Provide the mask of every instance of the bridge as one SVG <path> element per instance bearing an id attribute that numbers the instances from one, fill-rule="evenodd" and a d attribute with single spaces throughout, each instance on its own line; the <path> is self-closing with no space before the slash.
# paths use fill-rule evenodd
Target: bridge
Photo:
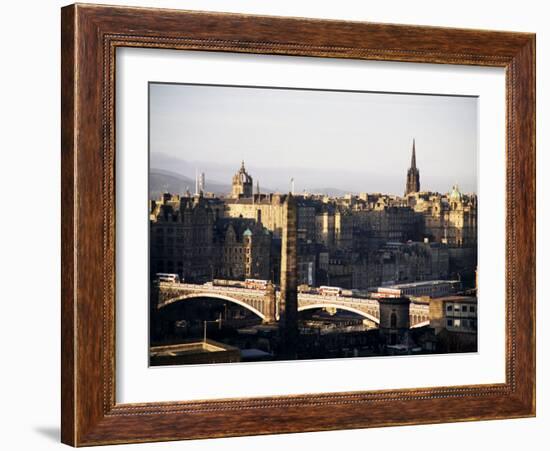
<path id="1" fill-rule="evenodd" d="M 201 298 L 212 298 L 237 304 L 250 311 L 267 323 L 277 321 L 279 317 L 279 303 L 281 295 L 271 284 L 265 289 L 246 288 L 241 286 L 231 285 L 215 285 L 211 283 L 201 284 L 159 282 L 157 288 L 157 309 L 161 310 L 171 305 L 189 300 Z M 364 297 L 310 293 L 298 293 L 298 312 L 315 309 L 329 309 L 342 310 L 357 314 L 369 320 L 378 325 L 380 321 L 380 309 L 378 300 Z M 421 327 L 429 324 L 429 305 L 425 303 L 419 303 L 411 302 L 409 312 L 411 328 Z"/>
<path id="2" fill-rule="evenodd" d="M 161 282 L 158 285 L 158 293 L 157 308 L 162 309 L 172 304 L 199 298 L 212 298 L 231 302 L 239 305 L 247 309 L 259 317 L 265 322 L 270 322 L 276 320 L 276 298 L 274 290 L 262 290 L 242 288 L 233 286 L 218 286 L 211 283 L 199 284 Z"/>

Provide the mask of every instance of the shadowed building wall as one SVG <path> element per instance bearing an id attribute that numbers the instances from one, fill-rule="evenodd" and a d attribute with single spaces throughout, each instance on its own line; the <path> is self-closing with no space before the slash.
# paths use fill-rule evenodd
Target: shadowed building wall
<path id="1" fill-rule="evenodd" d="M 279 309 L 279 323 L 281 327 L 283 346 L 283 352 L 286 358 L 296 358 L 296 353 L 298 337 L 298 309 L 297 286 L 297 235 L 296 220 L 297 216 L 296 201 L 293 195 L 289 194 L 284 205 L 284 223 L 282 240 L 281 261 L 281 295 Z"/>
<path id="2" fill-rule="evenodd" d="M 379 299 L 380 311 L 380 319 L 379 328 L 382 341 L 387 345 L 406 344 L 410 325 L 410 300 L 406 297 L 396 297 L 394 298 L 383 298 Z"/>

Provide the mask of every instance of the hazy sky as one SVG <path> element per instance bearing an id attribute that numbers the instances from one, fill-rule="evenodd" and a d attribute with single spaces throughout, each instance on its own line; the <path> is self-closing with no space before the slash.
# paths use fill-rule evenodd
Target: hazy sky
<path id="1" fill-rule="evenodd" d="M 410 163 L 412 140 L 416 138 L 416 152 L 422 190 L 446 192 L 457 182 L 463 192 L 476 191 L 477 163 L 477 98 L 461 97 L 253 88 L 164 84 L 150 84 L 150 149 L 152 154 L 178 158 L 186 162 L 185 176 L 193 178 L 196 169 L 206 172 L 206 180 L 230 184 L 230 180 L 217 180 L 221 173 L 234 174 L 243 159 L 250 173 L 262 186 L 286 191 L 290 177 L 294 177 L 297 190 L 331 187 L 356 192 L 385 192 L 403 194 L 406 171 Z"/>

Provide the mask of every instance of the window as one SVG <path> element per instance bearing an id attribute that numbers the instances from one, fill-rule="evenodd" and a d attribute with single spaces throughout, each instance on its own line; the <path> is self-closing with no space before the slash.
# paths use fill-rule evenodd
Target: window
<path id="1" fill-rule="evenodd" d="M 447 325 L 448 327 L 452 327 L 453 321 L 450 319 L 447 320 Z"/>
<path id="2" fill-rule="evenodd" d="M 461 320 L 459 319 L 454 319 L 453 324 L 454 327 L 460 327 L 461 323 Z"/>
<path id="3" fill-rule="evenodd" d="M 396 311 L 393 311 L 390 316 L 390 327 L 392 328 L 396 328 L 397 326 L 397 316 L 395 312 Z"/>
<path id="4" fill-rule="evenodd" d="M 472 313 L 475 313 L 475 306 L 470 306 L 469 310 L 471 314 Z"/>
<path id="5" fill-rule="evenodd" d="M 462 312 L 465 312 L 463 313 L 467 312 L 468 308 L 466 305 L 463 305 L 462 308 Z"/>
<path id="6" fill-rule="evenodd" d="M 447 304 L 447 312 L 452 312 L 453 308 L 453 306 L 449 304 L 448 306 Z"/>

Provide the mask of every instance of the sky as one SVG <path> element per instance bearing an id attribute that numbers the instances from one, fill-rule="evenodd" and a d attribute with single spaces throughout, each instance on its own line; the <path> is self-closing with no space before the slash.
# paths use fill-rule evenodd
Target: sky
<path id="1" fill-rule="evenodd" d="M 288 191 L 293 177 L 296 193 L 329 187 L 351 192 L 382 192 L 392 194 L 404 194 L 406 170 L 410 166 L 412 143 L 415 138 L 417 166 L 420 172 L 421 190 L 447 193 L 456 182 L 463 192 L 476 192 L 478 131 L 477 97 L 465 97 L 357 92 L 151 83 L 149 87 L 149 103 L 151 168 L 163 160 L 187 177 L 194 178 L 196 171 L 204 172 L 208 181 L 229 184 L 231 175 L 236 172 L 244 159 L 248 172 L 267 190 Z"/>

